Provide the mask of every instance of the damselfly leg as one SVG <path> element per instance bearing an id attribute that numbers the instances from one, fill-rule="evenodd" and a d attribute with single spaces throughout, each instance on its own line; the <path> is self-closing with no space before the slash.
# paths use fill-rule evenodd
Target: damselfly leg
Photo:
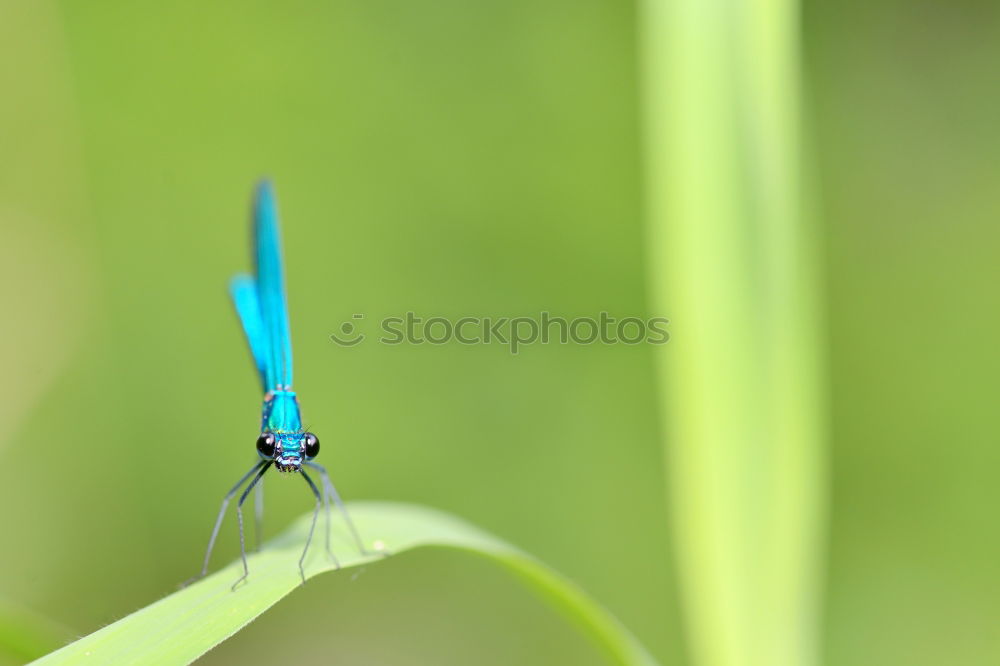
<path id="1" fill-rule="evenodd" d="M 264 487 L 263 483 L 257 483 L 256 488 L 254 501 L 255 517 L 255 551 L 260 552 L 262 546 L 263 534 L 264 498 Z"/>
<path id="2" fill-rule="evenodd" d="M 311 461 L 308 461 L 303 464 L 316 470 L 320 475 L 326 496 L 333 500 L 347 525 L 358 548 L 358 551 L 363 555 L 387 555 L 388 553 L 382 550 L 376 551 L 372 551 L 366 548 L 364 543 L 346 508 L 329 476 L 325 467 Z"/>
<path id="3" fill-rule="evenodd" d="M 302 554 L 299 561 L 299 568 L 303 584 L 305 583 L 304 564 L 313 535 L 320 507 L 322 503 L 321 496 L 319 491 L 315 484 L 305 471 L 301 469 L 300 473 L 307 483 L 312 491 L 314 495 L 316 502 L 310 527 Z M 327 534 L 329 534 L 329 517 L 327 520 Z M 329 543 L 329 536 L 327 540 Z"/>
<path id="4" fill-rule="evenodd" d="M 248 577 L 249 572 L 246 554 L 242 507 L 251 490 L 257 485 L 266 471 L 271 467 L 272 461 L 264 461 L 259 471 L 241 495 L 237 505 L 237 514 L 239 529 L 241 556 L 244 571 L 242 576 L 232 585 L 233 590 Z"/>
<path id="5" fill-rule="evenodd" d="M 186 586 L 192 582 L 206 576 L 208 569 L 210 558 L 228 505 L 231 500 L 249 478 L 253 475 L 258 472 L 261 467 L 269 463 L 266 461 L 257 461 L 249 471 L 241 477 L 239 481 L 233 486 L 223 499 L 219 512 L 212 531 L 200 574 L 186 581 L 182 586 Z"/>

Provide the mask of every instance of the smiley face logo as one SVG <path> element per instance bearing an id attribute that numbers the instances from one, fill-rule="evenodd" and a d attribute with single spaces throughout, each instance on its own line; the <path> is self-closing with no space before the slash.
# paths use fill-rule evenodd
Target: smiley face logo
<path id="1" fill-rule="evenodd" d="M 339 333 L 331 333 L 330 339 L 340 346 L 348 347 L 352 347 L 362 342 L 367 337 L 357 330 L 357 326 L 351 321 L 346 321 L 341 324 Z M 364 319 L 364 314 L 356 313 L 352 315 L 352 320 L 360 320 Z"/>

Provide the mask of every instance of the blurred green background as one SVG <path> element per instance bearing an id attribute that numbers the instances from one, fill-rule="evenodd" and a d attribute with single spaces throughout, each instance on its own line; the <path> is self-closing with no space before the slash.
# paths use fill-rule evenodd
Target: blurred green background
<path id="1" fill-rule="evenodd" d="M 197 570 L 220 497 L 252 461 L 259 414 L 258 383 L 224 289 L 230 274 L 249 268 L 247 213 L 251 183 L 263 173 L 274 178 L 283 217 L 297 384 L 308 425 L 324 439 L 323 457 L 345 497 L 415 501 L 452 511 L 521 546 L 570 576 L 612 610 L 668 665 L 686 661 L 670 551 L 654 373 L 648 347 L 535 345 L 513 358 L 502 346 L 335 346 L 327 337 L 355 312 L 372 320 L 408 312 L 442 316 L 667 315 L 647 312 L 640 177 L 635 5 L 606 1 L 431 3 L 337 0 L 330 2 L 0 2 L 0 293 L 6 306 L 0 353 L 7 375 L 2 396 L 0 597 L 85 634 L 169 592 Z M 994 664 L 1000 661 L 1000 539 L 996 525 L 1000 428 L 995 417 L 1000 233 L 1000 131 L 1000 7 L 989 2 L 806 2 L 803 33 L 810 147 L 821 184 L 831 391 L 830 512 L 823 647 L 828 664 Z M 390 560 L 361 573 L 319 577 L 204 659 L 204 663 L 261 663 L 510 664 L 601 663 L 586 639 L 499 570 L 456 554 L 426 552 Z M 274 478 L 268 486 L 268 532 L 274 534 L 311 505 L 302 485 Z M 235 526 L 227 522 L 215 566 L 237 555 Z"/>

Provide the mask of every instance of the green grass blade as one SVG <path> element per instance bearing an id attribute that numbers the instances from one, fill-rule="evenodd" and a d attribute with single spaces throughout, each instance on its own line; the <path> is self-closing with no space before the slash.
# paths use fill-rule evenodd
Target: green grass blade
<path id="1" fill-rule="evenodd" d="M 311 516 L 307 515 L 250 559 L 250 579 L 235 591 L 230 590 L 241 566 L 237 562 L 199 582 L 138 611 L 35 662 L 44 665 L 90 663 L 141 664 L 183 664 L 191 662 L 245 626 L 301 584 L 297 565 Z M 586 596 L 578 587 L 522 551 L 450 515 L 419 506 L 387 503 L 352 503 L 349 510 L 366 538 L 381 540 L 394 556 L 415 548 L 438 547 L 457 549 L 480 555 L 508 567 L 580 627 L 606 653 L 613 663 L 648 666 L 656 663 L 648 653 L 612 615 Z M 381 556 L 365 557 L 358 554 L 347 533 L 338 523 L 334 530 L 333 547 L 345 569 L 379 561 Z M 321 522 L 306 567 L 307 578 L 335 569 L 323 551 Z"/>
<path id="2" fill-rule="evenodd" d="M 665 392 L 662 414 L 666 436 L 670 500 L 683 604 L 693 662 L 701 666 L 806 666 L 817 662 L 819 568 L 824 512 L 822 354 L 817 325 L 821 299 L 813 231 L 802 209 L 798 0 L 645 0 L 641 5 L 651 281 L 654 310 L 671 316 L 671 344 L 657 353 Z"/>

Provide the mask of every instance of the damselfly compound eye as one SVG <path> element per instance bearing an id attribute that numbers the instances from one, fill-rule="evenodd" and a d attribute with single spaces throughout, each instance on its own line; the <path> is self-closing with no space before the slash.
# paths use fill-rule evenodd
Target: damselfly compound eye
<path id="1" fill-rule="evenodd" d="M 274 456 L 275 450 L 275 439 L 273 435 L 274 434 L 266 433 L 260 436 L 257 440 L 256 445 L 257 450 L 264 456 L 269 458 Z"/>
<path id="2" fill-rule="evenodd" d="M 309 458 L 314 458 L 319 454 L 320 445 L 318 438 L 313 433 L 306 433 L 305 438 L 306 456 Z"/>

